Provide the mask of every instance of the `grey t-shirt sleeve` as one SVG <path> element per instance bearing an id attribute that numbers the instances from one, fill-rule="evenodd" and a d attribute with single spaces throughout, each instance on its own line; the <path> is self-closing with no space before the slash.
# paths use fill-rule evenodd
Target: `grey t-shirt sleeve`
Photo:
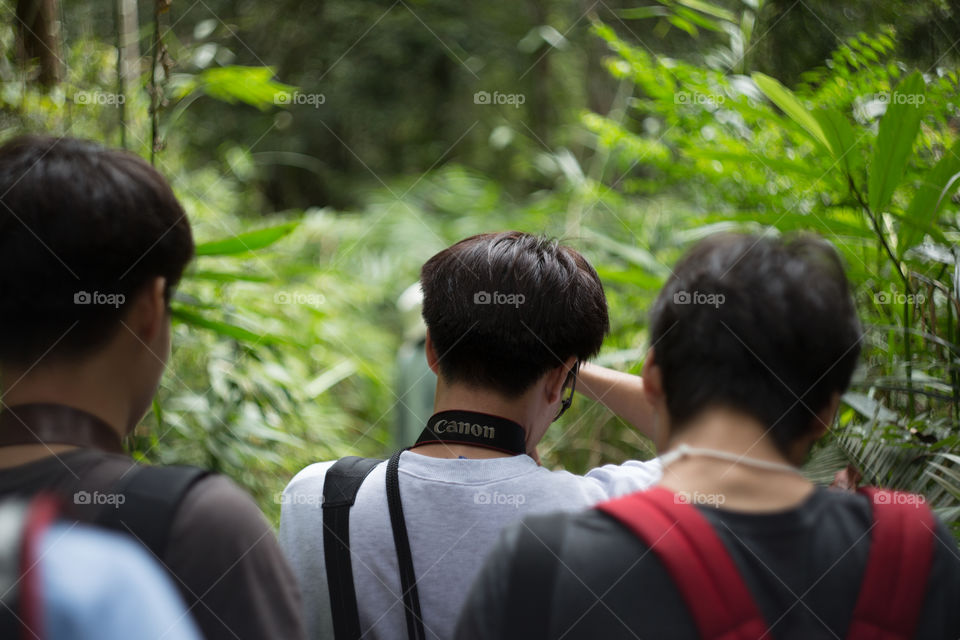
<path id="1" fill-rule="evenodd" d="M 295 579 L 279 547 L 271 526 L 249 496 L 226 477 L 217 475 L 204 478 L 184 498 L 173 524 L 169 548 L 164 561 L 181 581 L 180 585 L 189 601 L 191 595 L 199 600 L 191 610 L 206 638 L 223 640 L 277 638 L 301 640 L 306 638 L 302 620 L 299 592 Z"/>
<path id="2" fill-rule="evenodd" d="M 299 584 L 302 597 L 303 616 L 309 638 L 333 638 L 333 626 L 324 555 L 322 501 L 325 473 L 336 461 L 330 461 L 310 465 L 295 476 L 284 490 L 281 500 L 281 519 L 278 537 L 281 548 L 289 562 Z"/>

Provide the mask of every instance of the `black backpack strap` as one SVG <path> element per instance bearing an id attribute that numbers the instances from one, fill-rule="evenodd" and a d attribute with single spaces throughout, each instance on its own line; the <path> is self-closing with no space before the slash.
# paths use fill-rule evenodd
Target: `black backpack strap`
<path id="1" fill-rule="evenodd" d="M 388 504 L 398 560 L 408 635 L 409 640 L 425 640 L 425 633 L 420 605 L 412 556 L 400 498 L 398 468 L 400 456 L 404 450 L 399 450 L 389 459 L 386 472 L 386 484 Z"/>
<path id="2" fill-rule="evenodd" d="M 357 599 L 352 571 L 352 564 L 349 540 L 349 514 L 361 485 L 369 474 L 382 460 L 350 456 L 339 460 L 325 473 L 323 493 L 323 530 L 324 552 L 335 640 L 357 640 L 361 637 Z"/>
<path id="3" fill-rule="evenodd" d="M 533 522 L 525 519 L 519 524 L 520 532 L 512 564 L 508 589 L 509 593 L 505 594 L 506 612 L 503 620 L 515 637 L 531 640 L 548 639 L 553 614 L 552 607 L 553 595 L 565 531 L 564 520 L 566 514 L 560 513 L 537 517 Z"/>
<path id="4" fill-rule="evenodd" d="M 112 503 L 105 504 L 98 514 L 95 523 L 134 536 L 160 559 L 164 559 L 174 518 L 180 504 L 190 489 L 200 480 L 211 474 L 207 470 L 190 466 L 154 466 L 138 465 L 131 468 L 111 489 L 114 494 Z"/>

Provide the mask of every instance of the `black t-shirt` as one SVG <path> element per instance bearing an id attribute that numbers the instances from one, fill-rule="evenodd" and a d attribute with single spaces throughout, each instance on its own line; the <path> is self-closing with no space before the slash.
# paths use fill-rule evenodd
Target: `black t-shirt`
<path id="1" fill-rule="evenodd" d="M 206 639 L 305 639 L 297 583 L 280 550 L 271 527 L 250 497 L 226 477 L 211 474 L 193 485 L 181 502 L 173 521 L 164 557 L 157 560 L 173 575 L 187 602 L 198 601 L 190 610 Z M 73 498 L 78 491 L 111 493 L 111 489 L 135 462 L 129 456 L 107 453 L 92 449 L 75 449 L 20 466 L 0 469 L 0 498 L 12 496 L 31 496 L 41 491 L 56 493 L 65 501 L 68 514 L 82 521 L 95 521 L 99 509 L 113 507 Z"/>
<path id="2" fill-rule="evenodd" d="M 538 546 L 535 552 L 550 555 L 543 560 L 558 563 L 551 584 L 547 576 L 535 587 L 549 591 L 551 599 L 545 637 L 569 640 L 602 638 L 695 639 L 699 637 L 688 608 L 658 557 L 621 523 L 598 510 L 581 513 L 531 517 L 505 530 L 472 588 L 454 636 L 459 640 L 518 638 L 513 621 L 507 619 L 508 598 L 523 597 L 509 585 L 520 536 L 525 526 L 536 533 L 549 526 L 560 543 L 555 552 Z M 859 592 L 870 546 L 871 506 L 867 496 L 818 488 L 801 506 L 785 511 L 767 514 L 740 513 L 698 505 L 732 557 L 770 630 L 770 637 L 777 640 L 794 639 L 845 638 Z M 938 521 L 932 566 L 916 638 L 960 639 L 960 557 L 955 540 Z"/>

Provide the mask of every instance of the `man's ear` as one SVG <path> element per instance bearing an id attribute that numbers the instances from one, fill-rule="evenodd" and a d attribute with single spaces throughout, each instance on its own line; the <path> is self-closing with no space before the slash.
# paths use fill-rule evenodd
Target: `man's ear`
<path id="1" fill-rule="evenodd" d="M 646 400 L 650 405 L 655 407 L 665 401 L 662 376 L 662 372 L 656 361 L 654 347 L 648 349 L 644 362 L 641 373 L 643 380 L 643 392 Z"/>
<path id="2" fill-rule="evenodd" d="M 425 341 L 425 352 L 428 366 L 435 375 L 439 376 L 439 358 L 434 347 L 429 330 L 427 329 Z"/>
<path id="3" fill-rule="evenodd" d="M 161 334 L 168 319 L 167 315 L 168 309 L 165 296 L 166 286 L 166 278 L 159 276 L 144 284 L 136 294 L 129 309 L 126 322 L 129 328 L 146 344 L 151 344 Z"/>
<path id="4" fill-rule="evenodd" d="M 576 356 L 570 356 L 564 363 L 548 371 L 545 377 L 545 383 L 544 390 L 546 395 L 546 399 L 549 404 L 557 402 L 560 398 L 563 392 L 563 386 L 569 373 L 575 365 L 577 361 Z"/>

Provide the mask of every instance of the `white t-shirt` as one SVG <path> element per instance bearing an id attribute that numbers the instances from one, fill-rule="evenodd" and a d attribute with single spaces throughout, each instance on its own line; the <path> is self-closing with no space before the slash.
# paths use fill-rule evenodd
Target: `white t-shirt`
<path id="1" fill-rule="evenodd" d="M 399 485 L 427 639 L 449 639 L 466 595 L 487 554 L 503 528 L 529 513 L 583 509 L 606 499 L 650 487 L 661 478 L 660 460 L 601 466 L 582 476 L 543 468 L 527 455 L 490 459 L 438 459 L 407 451 L 399 459 Z M 407 635 L 397 560 L 386 497 L 386 462 L 379 464 L 362 483 L 350 513 L 349 531 L 353 572 L 362 634 L 368 640 L 405 639 Z M 324 557 L 321 499 L 325 474 L 335 461 L 312 464 L 296 475 L 283 492 L 279 540 L 300 582 L 309 638 L 333 638 L 333 633 Z"/>

